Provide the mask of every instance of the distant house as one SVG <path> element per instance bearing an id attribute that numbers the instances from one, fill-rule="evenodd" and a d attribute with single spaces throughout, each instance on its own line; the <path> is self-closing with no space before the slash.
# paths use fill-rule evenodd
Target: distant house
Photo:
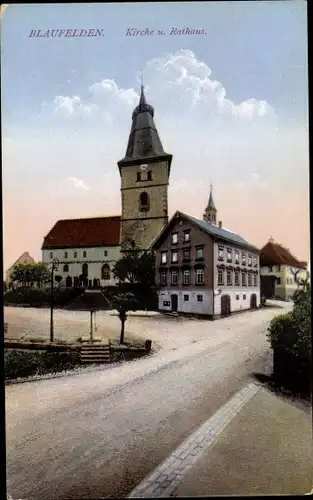
<path id="1" fill-rule="evenodd" d="M 221 222 L 216 223 L 216 209 L 214 204 L 211 190 L 209 202 L 202 219 L 177 211 L 152 245 L 152 249 L 156 251 L 156 282 L 159 287 L 159 310 L 210 316 L 211 317 L 227 316 L 232 312 L 258 307 L 260 303 L 259 258 L 260 250 L 246 241 L 242 237 L 223 227 Z"/>
<path id="2" fill-rule="evenodd" d="M 48 264 L 54 259 L 58 260 L 59 264 L 55 274 L 62 277 L 61 285 L 72 286 L 78 286 L 81 284 L 88 287 L 108 286 L 116 284 L 116 280 L 113 275 L 112 271 L 116 261 L 120 258 L 120 247 L 119 243 L 120 235 L 120 216 L 102 217 L 59 220 L 50 231 L 44 239 L 42 247 L 42 259 L 44 263 Z"/>
<path id="3" fill-rule="evenodd" d="M 271 238 L 265 246 L 261 249 L 260 260 L 260 268 L 261 278 L 271 276 L 276 278 L 275 283 L 274 296 L 279 299 L 286 300 L 292 300 L 293 295 L 297 288 L 300 280 L 308 277 L 307 267 L 307 263 L 302 261 L 298 261 L 290 252 L 288 249 L 277 243 Z"/>
<path id="4" fill-rule="evenodd" d="M 11 276 L 13 272 L 15 267 L 19 265 L 34 264 L 36 263 L 34 259 L 30 256 L 29 252 L 24 252 L 5 273 L 5 277 L 7 285 L 9 286 L 12 282 Z"/>

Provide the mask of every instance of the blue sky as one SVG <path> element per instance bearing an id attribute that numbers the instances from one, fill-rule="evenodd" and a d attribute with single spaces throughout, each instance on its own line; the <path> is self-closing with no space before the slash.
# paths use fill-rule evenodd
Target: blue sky
<path id="1" fill-rule="evenodd" d="M 2 100 L 2 116 L 4 155 L 3 171 L 4 191 L 5 268 L 27 249 L 38 259 L 43 238 L 56 219 L 120 212 L 119 180 L 116 162 L 124 155 L 131 123 L 131 112 L 138 99 L 138 74 L 144 69 L 147 100 L 155 107 L 155 119 L 165 149 L 174 155 L 170 193 L 170 210 L 203 211 L 210 180 L 214 181 L 217 204 L 226 223 L 256 244 L 263 245 L 271 234 L 305 260 L 308 253 L 308 207 L 307 203 L 308 169 L 307 104 L 308 99 L 307 68 L 307 30 L 306 1 L 244 2 L 101 4 L 10 5 L 3 15 L 1 32 Z M 284 209 L 276 210 L 277 217 L 268 228 L 268 213 L 278 204 L 283 207 L 292 195 L 303 220 L 297 244 L 290 236 Z M 104 37 L 60 38 L 29 38 L 31 30 L 103 28 Z M 165 36 L 126 37 L 127 28 L 164 29 Z M 206 35 L 168 35 L 172 27 L 205 29 Z M 245 213 L 245 207 L 251 203 L 254 217 L 234 216 L 233 203 Z M 190 181 L 195 175 L 197 180 L 190 189 Z M 23 212 L 23 217 L 17 218 L 18 209 Z M 296 162 L 297 174 L 294 180 Z"/>

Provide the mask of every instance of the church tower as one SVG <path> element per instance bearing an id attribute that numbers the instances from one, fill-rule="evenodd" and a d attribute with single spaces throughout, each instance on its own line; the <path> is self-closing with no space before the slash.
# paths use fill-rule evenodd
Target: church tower
<path id="1" fill-rule="evenodd" d="M 213 198 L 213 194 L 212 191 L 213 187 L 211 184 L 210 188 L 210 192 L 209 199 L 207 206 L 203 215 L 203 220 L 207 222 L 210 222 L 216 224 L 217 209 L 216 209 Z"/>
<path id="2" fill-rule="evenodd" d="M 154 108 L 146 102 L 143 85 L 141 85 L 141 92 L 139 105 L 134 110 L 132 116 L 132 124 L 125 157 L 118 162 L 121 179 L 121 186 L 122 208 L 120 242 L 122 246 L 135 246 L 140 249 L 147 249 L 168 222 L 168 188 L 172 155 L 164 152 L 154 121 Z"/>

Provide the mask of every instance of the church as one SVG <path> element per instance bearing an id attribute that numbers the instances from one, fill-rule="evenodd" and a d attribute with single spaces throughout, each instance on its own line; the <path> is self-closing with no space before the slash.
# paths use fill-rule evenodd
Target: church
<path id="1" fill-rule="evenodd" d="M 59 220 L 45 237 L 42 246 L 42 261 L 48 264 L 55 258 L 59 262 L 56 274 L 62 277 L 61 285 L 76 286 L 82 285 L 90 287 L 109 286 L 117 284 L 112 271 L 116 261 L 121 257 L 121 248 L 134 247 L 144 250 L 149 248 L 168 222 L 168 189 L 172 156 L 164 151 L 154 120 L 154 108 L 146 102 L 143 84 L 139 103 L 132 113 L 132 123 L 125 156 L 117 163 L 121 180 L 121 215 Z"/>

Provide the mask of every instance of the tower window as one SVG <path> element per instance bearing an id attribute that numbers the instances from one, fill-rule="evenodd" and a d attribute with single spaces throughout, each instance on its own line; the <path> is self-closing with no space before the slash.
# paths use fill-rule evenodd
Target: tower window
<path id="1" fill-rule="evenodd" d="M 149 170 L 147 174 L 149 175 L 147 175 L 148 181 L 151 181 L 152 179 L 152 172 L 150 171 Z"/>
<path id="2" fill-rule="evenodd" d="M 139 202 L 139 208 L 141 212 L 145 212 L 149 211 L 150 207 L 150 203 L 149 196 L 146 192 L 142 192 L 140 195 Z"/>
<path id="3" fill-rule="evenodd" d="M 141 181 L 141 173 L 139 172 L 137 172 L 137 182 Z"/>

